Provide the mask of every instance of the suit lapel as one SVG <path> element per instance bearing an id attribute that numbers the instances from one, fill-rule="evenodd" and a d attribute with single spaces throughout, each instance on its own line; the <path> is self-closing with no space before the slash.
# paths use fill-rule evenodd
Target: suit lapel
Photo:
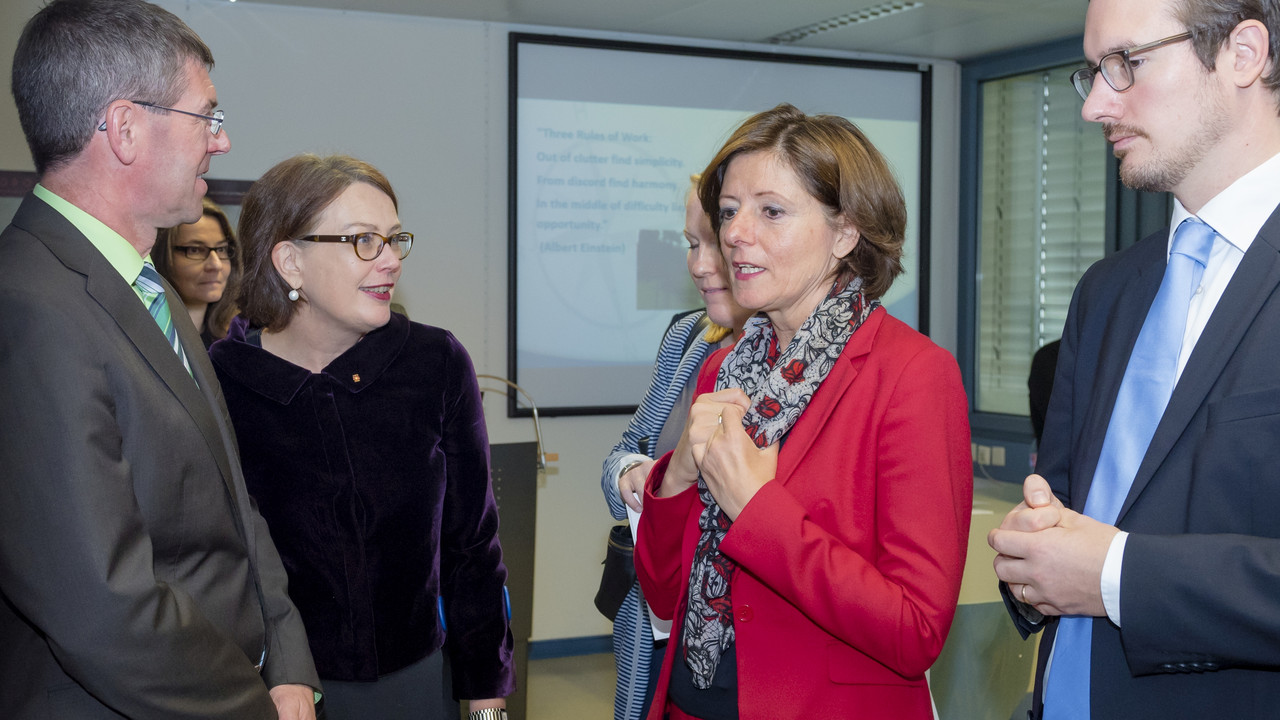
<path id="1" fill-rule="evenodd" d="M 163 352 L 157 360 L 163 360 L 170 371 L 164 382 L 181 393 L 178 397 L 199 427 L 226 483 L 234 502 L 239 506 L 244 500 L 232 479 L 238 471 L 238 461 L 234 468 L 230 454 L 235 446 L 233 437 L 227 431 L 231 426 L 225 411 L 215 373 L 201 338 L 182 304 L 177 302 L 177 307 L 171 306 L 175 328 L 193 373 L 189 375 L 163 334 L 159 334 L 167 354 Z M 172 286 L 162 278 L 167 298 L 180 298 Z M 248 508 L 241 507 L 242 514 Z"/>
<path id="2" fill-rule="evenodd" d="M 1280 285 L 1280 208 L 1265 224 L 1243 258 L 1195 346 L 1158 426 L 1119 514 L 1119 522 L 1148 483 L 1202 405 L 1266 302 Z"/>
<path id="3" fill-rule="evenodd" d="M 849 386 L 857 377 L 864 357 L 870 352 L 886 313 L 882 308 L 877 308 L 851 336 L 844 350 L 785 439 L 786 453 L 780 453 L 776 479 L 785 484 L 800 461 L 804 459 Z"/>
<path id="4" fill-rule="evenodd" d="M 100 272 L 95 268 L 88 273 L 86 287 L 88 293 L 113 319 L 164 383 L 200 425 L 199 412 L 194 412 L 203 402 L 199 390 L 159 327 L 128 284 L 108 266 L 110 273 Z M 179 314 L 185 311 L 179 303 L 176 308 L 171 305 L 175 326 L 181 326 Z M 190 354 L 190 343 L 180 334 L 184 348 Z M 204 347 L 196 337 L 197 351 Z M 172 289 L 165 283 L 165 293 L 172 293 Z M 169 294 L 170 300 L 177 295 Z"/>
<path id="5" fill-rule="evenodd" d="M 1100 429 L 1084 435 L 1080 473 L 1073 473 L 1070 488 L 1070 508 L 1083 511 L 1097 466 L 1120 387 L 1134 345 L 1162 280 L 1167 259 L 1167 246 L 1152 239 L 1148 251 L 1151 257 L 1144 259 L 1136 279 L 1120 288 L 1114 301 L 1103 308 L 1113 316 L 1104 320 L 1104 334 L 1098 349 L 1099 366 L 1095 372 L 1090 395 L 1098 400 L 1090 404 L 1088 414 L 1082 427 Z M 1143 251 L 1138 246 L 1130 251 Z"/>
<path id="6" fill-rule="evenodd" d="M 29 232 L 43 243 L 68 269 L 85 277 L 86 293 L 110 316 L 167 388 L 176 398 L 202 433 L 216 462 L 239 515 L 243 513 L 243 498 L 236 492 L 229 457 L 232 445 L 224 439 L 211 403 L 202 392 L 201 387 L 216 387 L 216 381 L 199 337 L 194 331 L 181 303 L 171 306 L 175 324 L 196 376 L 194 380 L 132 288 L 80 232 L 68 221 L 42 200 L 28 194 L 15 216 L 12 224 Z M 166 281 L 165 290 L 171 300 L 178 297 Z"/>

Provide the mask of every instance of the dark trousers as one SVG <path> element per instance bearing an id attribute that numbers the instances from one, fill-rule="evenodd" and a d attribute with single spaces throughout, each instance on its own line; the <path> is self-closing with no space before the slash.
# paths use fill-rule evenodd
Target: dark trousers
<path id="1" fill-rule="evenodd" d="M 443 685 L 443 652 L 438 651 L 411 665 L 382 676 L 375 682 L 347 682 L 322 679 L 324 694 L 321 706 L 320 720 L 366 720 L 374 717 L 380 720 L 456 720 L 458 713 L 455 705 L 451 717 L 446 710 L 444 700 L 446 690 Z"/>

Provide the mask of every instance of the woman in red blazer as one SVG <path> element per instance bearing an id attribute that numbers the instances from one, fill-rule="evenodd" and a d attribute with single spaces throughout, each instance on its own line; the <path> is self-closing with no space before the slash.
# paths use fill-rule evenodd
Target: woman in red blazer
<path id="1" fill-rule="evenodd" d="M 703 174 L 699 194 L 720 239 L 739 304 L 760 311 L 736 346 L 714 353 L 701 372 L 696 402 L 678 447 L 656 464 L 649 477 L 636 554 L 640 582 L 656 614 L 676 620 L 650 719 L 933 718 L 925 673 L 941 650 L 954 615 L 966 551 L 972 496 L 967 403 L 953 357 L 879 307 L 879 299 L 899 272 L 906 216 L 902 196 L 883 158 L 855 126 L 838 116 L 807 116 L 787 104 L 754 116 L 735 132 Z"/>

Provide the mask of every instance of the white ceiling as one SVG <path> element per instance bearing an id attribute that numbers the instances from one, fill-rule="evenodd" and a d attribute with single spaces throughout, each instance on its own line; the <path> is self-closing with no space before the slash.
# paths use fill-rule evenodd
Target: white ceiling
<path id="1" fill-rule="evenodd" d="M 252 0 L 272 4 L 381 12 L 540 26 L 757 43 L 782 33 L 875 6 L 893 4 L 876 0 L 785 0 L 781 2 L 742 0 Z M 960 60 L 1082 34 L 1087 0 L 916 0 L 921 6 L 813 35 L 788 46 Z"/>

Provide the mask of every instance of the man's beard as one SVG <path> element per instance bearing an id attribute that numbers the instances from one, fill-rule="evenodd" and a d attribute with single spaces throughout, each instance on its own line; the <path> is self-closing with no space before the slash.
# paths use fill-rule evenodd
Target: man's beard
<path id="1" fill-rule="evenodd" d="M 1200 123 L 1191 134 L 1183 137 L 1177 146 L 1157 148 L 1146 133 L 1137 127 L 1116 123 L 1103 124 L 1103 134 L 1109 139 L 1116 135 L 1140 138 L 1149 146 L 1149 156 L 1142 165 L 1135 159 L 1126 160 L 1131 151 L 1118 153 L 1120 178 L 1125 185 L 1138 191 L 1169 192 L 1178 187 L 1227 133 L 1230 123 L 1220 98 L 1213 94 L 1203 85 L 1194 100 L 1201 112 L 1192 121 Z"/>

